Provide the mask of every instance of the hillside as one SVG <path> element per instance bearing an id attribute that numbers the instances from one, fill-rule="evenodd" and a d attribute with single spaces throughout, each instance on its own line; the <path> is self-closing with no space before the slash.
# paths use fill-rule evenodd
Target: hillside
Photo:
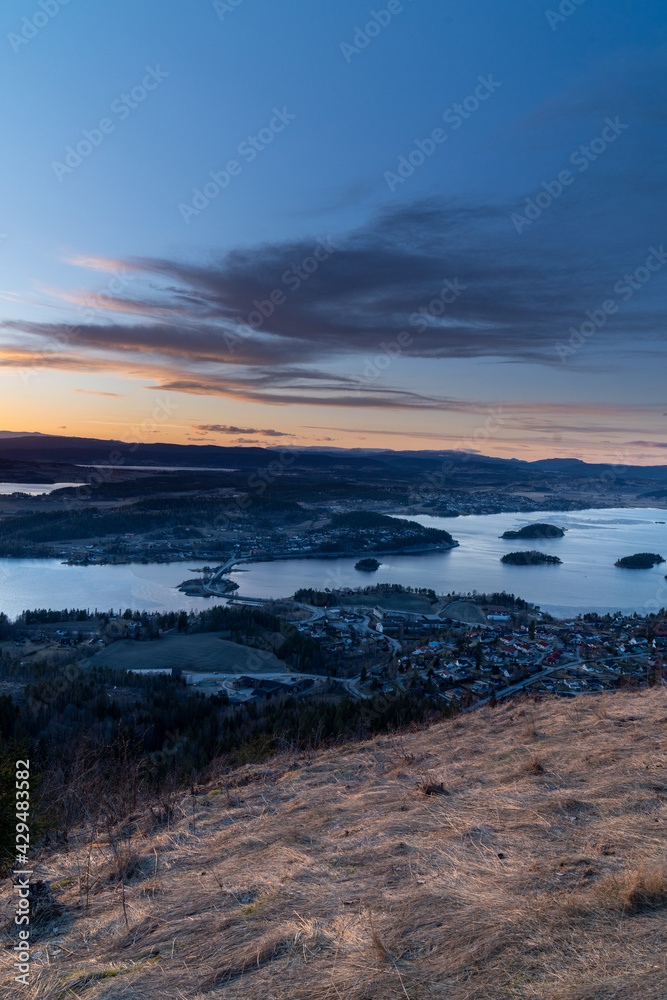
<path id="1" fill-rule="evenodd" d="M 86 666 L 93 667 L 99 666 L 122 670 L 170 669 L 179 668 L 185 671 L 205 672 L 209 671 L 244 672 L 250 662 L 254 673 L 287 672 L 286 665 L 268 650 L 261 650 L 261 656 L 251 647 L 226 640 L 220 633 L 212 632 L 192 635 L 167 634 L 162 636 L 158 642 L 138 642 L 128 639 L 121 639 L 102 649 L 86 662 Z"/>
<path id="2" fill-rule="evenodd" d="M 11 951 L 3 952 L 3 997 L 101 1000 L 224 997 L 228 1000 L 386 1000 L 390 998 L 466 1000 L 664 1000 L 667 893 L 664 835 L 667 812 L 667 688 L 563 700 L 516 702 L 460 716 L 424 730 L 383 737 L 314 754 L 289 753 L 230 772 L 221 768 L 209 785 L 174 801 L 171 817 L 167 796 L 149 812 L 135 814 L 121 827 L 70 834 L 67 848 L 39 858 L 38 877 L 49 880 L 61 913 L 45 923 L 34 945 L 33 983 L 29 989 L 11 982 Z M 9 917 L 9 883 L 1 886 Z"/>

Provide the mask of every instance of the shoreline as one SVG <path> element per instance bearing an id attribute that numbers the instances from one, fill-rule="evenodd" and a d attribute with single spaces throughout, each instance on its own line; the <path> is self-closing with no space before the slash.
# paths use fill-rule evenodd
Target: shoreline
<path id="1" fill-rule="evenodd" d="M 219 557 L 212 553 L 179 555 L 157 558 L 150 553 L 122 558 L 99 558 L 83 561 L 59 558 L 59 554 L 40 552 L 0 555 L 0 560 L 4 559 L 19 563 L 27 561 L 51 561 L 72 567 L 145 565 L 168 566 L 189 562 L 214 563 Z M 408 555 L 449 550 L 460 546 L 460 542 L 455 539 L 453 545 L 393 549 L 381 551 L 345 552 L 294 552 L 277 554 L 268 559 L 256 556 L 250 557 L 234 557 L 233 562 L 227 561 L 224 566 L 231 566 L 244 562 L 257 562 L 283 561 L 299 558 L 360 558 L 371 556 L 381 559 L 383 555 L 404 554 Z M 574 510 L 557 511 L 552 508 L 553 513 L 585 514 L 591 511 L 640 511 L 665 513 L 667 521 L 667 505 L 663 507 L 657 502 L 645 504 L 616 504 L 612 506 L 581 507 Z M 498 514 L 462 514 L 457 518 L 446 518 L 450 522 L 461 519 L 494 517 Z M 526 516 L 533 512 L 516 510 L 502 512 L 502 514 Z M 425 513 L 411 515 L 415 517 L 439 517 Z M 398 517 L 410 516 L 402 512 L 394 515 Z M 657 519 L 658 524 L 667 522 Z"/>
<path id="2" fill-rule="evenodd" d="M 227 596 L 210 588 L 218 578 L 231 571 L 234 566 L 244 563 L 261 563 L 313 558 L 317 559 L 356 558 L 370 557 L 379 558 L 382 554 L 387 555 L 399 554 L 410 555 L 415 555 L 436 552 L 444 552 L 460 546 L 459 542 L 455 540 L 450 545 L 434 546 L 404 547 L 400 549 L 385 550 L 381 553 L 376 551 L 323 553 L 317 552 L 288 553 L 263 559 L 256 556 L 240 557 L 229 560 L 214 575 L 204 587 L 211 595 L 222 597 Z"/>

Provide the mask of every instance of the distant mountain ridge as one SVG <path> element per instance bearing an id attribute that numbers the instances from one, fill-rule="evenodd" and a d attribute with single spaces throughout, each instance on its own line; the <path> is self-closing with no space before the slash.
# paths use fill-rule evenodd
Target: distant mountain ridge
<path id="1" fill-rule="evenodd" d="M 517 479 L 517 473 L 526 475 L 543 474 L 596 479 L 614 467 L 618 484 L 627 478 L 647 480 L 667 480 L 667 465 L 643 466 L 614 466 L 603 463 L 587 463 L 579 459 L 563 458 L 540 459 L 532 462 L 514 458 L 507 459 L 453 450 L 404 450 L 301 448 L 290 446 L 263 448 L 203 444 L 139 443 L 68 436 L 0 431 L 0 458 L 33 462 L 40 461 L 81 464 L 167 466 L 178 468 L 185 466 L 249 468 L 270 462 L 277 451 L 294 453 L 295 458 L 289 467 L 314 470 L 340 467 L 341 471 L 398 471 L 416 475 L 442 469 L 443 462 L 454 462 L 458 472 L 484 473 L 497 484 Z"/>

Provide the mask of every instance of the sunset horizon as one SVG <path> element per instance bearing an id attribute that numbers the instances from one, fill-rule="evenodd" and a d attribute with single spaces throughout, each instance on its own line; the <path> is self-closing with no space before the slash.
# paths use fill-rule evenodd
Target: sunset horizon
<path id="1" fill-rule="evenodd" d="M 574 457 L 596 462 L 655 464 L 667 445 L 663 394 L 665 239 L 658 101 L 666 67 L 651 8 L 618 6 L 597 41 L 591 33 L 597 16 L 588 4 L 568 12 L 486 8 L 481 20 L 466 6 L 454 11 L 397 1 L 368 14 L 355 0 L 293 17 L 290 65 L 273 45 L 285 16 L 263 0 L 257 26 L 243 2 L 190 12 L 184 31 L 178 4 L 154 22 L 147 8 L 133 13 L 133 32 L 124 34 L 125 13 L 79 12 L 54 0 L 58 13 L 40 29 L 6 11 L 9 58 L 0 72 L 29 99 L 42 73 L 58 82 L 31 107 L 30 127 L 19 154 L 2 167 L 5 190 L 13 192 L 0 221 L 0 391 L 6 428 L 127 439 L 152 416 L 158 397 L 170 398 L 159 434 L 170 442 L 265 444 L 276 434 L 301 446 L 476 448 L 501 457 Z M 124 55 L 79 53 L 79 38 L 101 30 Z M 25 133 L 20 100 L 5 112 L 9 137 Z M 409 58 L 404 33 L 420 40 L 420 59 Z"/>

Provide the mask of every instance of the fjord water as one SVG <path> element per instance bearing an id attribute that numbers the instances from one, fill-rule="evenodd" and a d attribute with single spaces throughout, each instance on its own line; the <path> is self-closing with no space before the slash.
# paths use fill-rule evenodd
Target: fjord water
<path id="1" fill-rule="evenodd" d="M 526 599 L 555 615 L 565 617 L 587 611 L 650 612 L 667 605 L 667 562 L 648 570 L 622 570 L 613 565 L 619 557 L 642 551 L 658 552 L 667 557 L 667 511 L 658 509 L 618 508 L 561 513 L 474 515 L 455 518 L 415 517 L 422 525 L 445 528 L 461 545 L 446 552 L 383 556 L 380 570 L 368 574 L 354 569 L 356 559 L 290 559 L 239 565 L 230 575 L 239 585 L 238 595 L 249 597 L 286 597 L 301 587 L 325 588 L 363 586 L 376 582 L 398 583 L 413 587 L 429 587 L 440 593 L 506 591 Z M 0 559 L 0 609 L 13 618 L 25 609 L 38 607 L 131 608 L 141 610 L 197 610 L 211 605 L 211 600 L 187 597 L 175 589 L 200 563 L 191 560 L 168 564 L 64 566 L 57 560 Z M 505 530 L 516 529 L 539 520 L 566 528 L 563 539 L 506 541 L 499 537 Z M 535 549 L 559 556 L 563 565 L 509 566 L 499 562 L 503 553 L 519 549 Z"/>
<path id="2" fill-rule="evenodd" d="M 31 496 L 44 495 L 48 494 L 58 489 L 69 487 L 81 487 L 81 483 L 60 482 L 51 484 L 44 484 L 8 482 L 0 482 L 0 495 L 10 495 L 16 493 L 20 493 L 27 494 Z"/>
<path id="3" fill-rule="evenodd" d="M 278 596 L 294 592 L 297 587 L 358 587 L 377 582 L 391 582 L 413 587 L 430 587 L 438 593 L 459 592 L 510 592 L 532 602 L 551 614 L 564 617 L 586 611 L 652 611 L 667 605 L 667 562 L 648 570 L 624 570 L 613 566 L 618 557 L 642 551 L 658 552 L 667 558 L 667 511 L 658 509 L 623 508 L 531 514 L 472 515 L 449 518 L 418 516 L 411 518 L 425 526 L 445 529 L 461 544 L 446 552 L 403 555 L 381 555 L 382 566 L 374 573 L 354 570 L 356 559 L 278 561 L 243 565 L 231 574 L 243 596 Z M 566 528 L 564 538 L 507 540 L 499 538 L 504 531 L 540 521 Z M 505 552 L 534 549 L 561 557 L 562 565 L 511 566 L 499 562 Z"/>

